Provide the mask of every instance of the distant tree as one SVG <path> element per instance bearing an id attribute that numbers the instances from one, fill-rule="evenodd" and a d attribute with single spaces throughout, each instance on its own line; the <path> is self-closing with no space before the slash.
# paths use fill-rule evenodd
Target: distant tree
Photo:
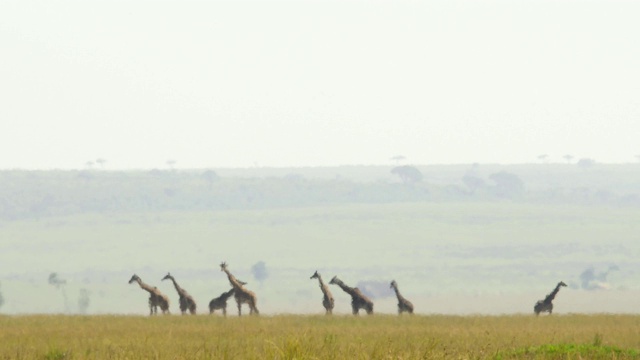
<path id="1" fill-rule="evenodd" d="M 513 198 L 524 194 L 524 183 L 517 175 L 509 173 L 503 171 L 498 173 L 491 174 L 489 177 L 491 180 L 495 182 L 495 191 L 496 195 L 500 197 Z"/>
<path id="2" fill-rule="evenodd" d="M 219 178 L 218 174 L 215 171 L 211 170 L 206 170 L 201 174 L 201 178 L 208 183 L 209 187 L 211 187 L 215 181 L 217 181 Z"/>
<path id="3" fill-rule="evenodd" d="M 261 283 L 265 281 L 268 277 L 268 271 L 266 267 L 266 265 L 264 261 L 259 261 L 251 267 L 251 271 L 254 279 Z"/>
<path id="4" fill-rule="evenodd" d="M 463 183 L 468 187 L 471 194 L 475 194 L 476 190 L 485 186 L 485 184 L 484 180 L 474 175 L 468 174 L 462 178 Z"/>
<path id="5" fill-rule="evenodd" d="M 90 304 L 90 293 L 87 289 L 83 288 L 81 288 L 79 293 L 78 302 L 78 308 L 80 313 L 85 315 Z"/>
<path id="6" fill-rule="evenodd" d="M 549 154 L 542 154 L 537 157 L 541 162 L 546 162 L 549 156 L 547 155 Z"/>
<path id="7" fill-rule="evenodd" d="M 402 181 L 406 184 L 416 183 L 422 180 L 423 176 L 421 172 L 414 166 L 405 165 L 403 166 L 398 166 L 393 168 L 390 172 L 395 175 L 399 176 Z"/>
<path id="8" fill-rule="evenodd" d="M 90 169 L 92 169 L 94 164 L 94 162 L 92 161 L 87 161 L 85 164 L 86 167 Z"/>
<path id="9" fill-rule="evenodd" d="M 87 181 L 92 180 L 94 176 L 91 171 L 87 170 L 81 170 L 77 175 L 78 178 Z"/>
<path id="10" fill-rule="evenodd" d="M 585 169 L 593 167 L 596 163 L 595 160 L 588 158 L 580 158 L 582 159 L 578 160 L 577 165 L 581 168 Z"/>
<path id="11" fill-rule="evenodd" d="M 394 161 L 396 164 L 396 165 L 400 163 L 402 161 L 406 159 L 406 157 L 402 155 L 396 155 L 390 158 L 390 159 Z"/>
<path id="12" fill-rule="evenodd" d="M 95 162 L 100 165 L 103 170 L 104 168 L 104 166 L 107 161 L 106 160 L 102 158 L 97 158 Z"/>
<path id="13" fill-rule="evenodd" d="M 64 302 L 65 312 L 69 312 L 68 300 L 65 289 L 66 282 L 67 281 L 60 278 L 57 273 L 54 272 L 49 275 L 48 282 L 50 285 L 54 286 L 62 293 Z"/>
<path id="14" fill-rule="evenodd" d="M 0 309 L 3 306 L 5 301 L 1 291 L 0 292 Z"/>
<path id="15" fill-rule="evenodd" d="M 54 272 L 49 275 L 48 282 L 49 284 L 54 286 L 58 289 L 66 284 L 66 280 L 60 279 L 57 273 Z"/>
<path id="16" fill-rule="evenodd" d="M 173 170 L 176 163 L 176 162 L 177 161 L 169 159 L 171 160 L 167 160 L 166 163 L 169 167 L 172 171 Z"/>
<path id="17" fill-rule="evenodd" d="M 571 161 L 574 157 L 571 155 L 569 154 L 564 155 L 563 158 L 568 162 L 566 163 L 571 163 Z"/>

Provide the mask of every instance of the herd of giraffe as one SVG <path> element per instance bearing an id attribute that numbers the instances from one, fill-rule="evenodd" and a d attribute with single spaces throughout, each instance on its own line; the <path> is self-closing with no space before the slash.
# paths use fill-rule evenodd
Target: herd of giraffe
<path id="1" fill-rule="evenodd" d="M 213 314 L 217 310 L 221 310 L 223 315 L 226 316 L 227 301 L 231 296 L 235 298 L 238 310 L 238 316 L 242 315 L 241 310 L 242 304 L 248 304 L 250 311 L 250 315 L 258 315 L 257 300 L 256 294 L 243 286 L 248 283 L 238 280 L 228 269 L 228 265 L 224 262 L 219 265 L 221 269 L 227 276 L 232 289 L 211 300 L 209 304 L 209 314 Z M 373 302 L 356 287 L 349 287 L 335 275 L 328 284 L 335 284 L 351 297 L 352 315 L 358 315 L 361 308 L 369 315 L 373 314 Z M 139 286 L 150 294 L 148 302 L 151 315 L 155 315 L 159 306 L 163 314 L 169 314 L 169 298 L 159 291 L 157 287 L 153 287 L 143 282 L 140 277 L 134 274 L 128 284 L 137 282 Z M 162 280 L 171 280 L 179 296 L 179 307 L 183 316 L 188 310 L 191 315 L 196 315 L 196 304 L 193 298 L 187 291 L 180 287 L 172 275 L 168 273 Z M 322 303 L 326 315 L 331 315 L 335 304 L 334 298 L 328 285 L 324 283 L 320 274 L 316 271 L 309 279 L 318 279 L 319 286 L 323 294 Z M 546 296 L 544 300 L 538 300 L 534 306 L 534 312 L 537 316 L 542 312 L 552 313 L 554 299 L 561 287 L 567 287 L 565 283 L 560 281 L 551 293 Z M 413 315 L 414 307 L 412 303 L 400 294 L 397 283 L 394 279 L 390 284 L 390 288 L 394 290 L 398 303 L 398 315 L 406 312 Z"/>

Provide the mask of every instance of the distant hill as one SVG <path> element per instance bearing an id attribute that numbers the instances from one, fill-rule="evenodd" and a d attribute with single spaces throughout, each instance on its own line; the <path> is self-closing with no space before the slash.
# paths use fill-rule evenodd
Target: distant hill
<path id="1" fill-rule="evenodd" d="M 93 170 L 71 171 L 24 171 L 20 170 L 0 171 L 0 218 L 6 220 L 75 214 L 80 213 L 214 210 L 290 207 L 343 203 L 373 203 L 448 201 L 500 201 L 541 202 L 627 206 L 640 206 L 640 164 L 591 164 L 587 167 L 571 164 L 475 165 L 425 165 L 409 166 L 421 174 L 420 180 L 415 180 L 392 173 L 394 166 L 344 166 L 336 167 L 164 170 L 116 171 Z"/>

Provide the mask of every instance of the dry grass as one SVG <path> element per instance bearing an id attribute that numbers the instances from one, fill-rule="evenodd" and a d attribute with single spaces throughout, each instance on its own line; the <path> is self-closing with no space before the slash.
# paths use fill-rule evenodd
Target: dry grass
<path id="1" fill-rule="evenodd" d="M 0 359 L 318 359 L 505 359 L 514 358 L 537 359 L 579 359 L 608 358 L 625 359 L 640 358 L 640 316 L 616 315 L 574 315 L 543 317 L 523 316 L 377 316 L 356 318 L 349 316 L 301 316 L 291 315 L 252 317 L 223 317 L 203 316 L 170 316 L 146 317 L 124 316 L 32 316 L 0 317 Z"/>

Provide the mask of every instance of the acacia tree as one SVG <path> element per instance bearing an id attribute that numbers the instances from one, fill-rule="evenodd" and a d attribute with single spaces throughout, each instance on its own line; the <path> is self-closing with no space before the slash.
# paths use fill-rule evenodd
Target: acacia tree
<path id="1" fill-rule="evenodd" d="M 209 187 L 212 187 L 213 183 L 219 179 L 219 177 L 217 173 L 213 170 L 209 170 L 204 171 L 201 175 L 201 178 L 208 183 Z"/>
<path id="2" fill-rule="evenodd" d="M 90 304 L 90 293 L 88 289 L 82 288 L 79 293 L 78 302 L 78 308 L 80 313 L 85 315 Z"/>
<path id="3" fill-rule="evenodd" d="M 548 154 L 542 154 L 538 156 L 538 158 L 542 163 L 546 162 L 548 158 Z"/>
<path id="4" fill-rule="evenodd" d="M 0 294 L 0 308 L 2 307 L 5 301 L 3 296 L 1 291 Z"/>
<path id="5" fill-rule="evenodd" d="M 66 281 L 66 280 L 60 278 L 57 273 L 54 272 L 49 275 L 48 282 L 51 285 L 55 287 L 62 293 L 64 302 L 65 312 L 69 312 L 68 300 L 65 289 Z"/>
<path id="6" fill-rule="evenodd" d="M 567 162 L 568 163 L 572 162 L 571 161 L 574 157 L 572 155 L 568 154 L 564 155 L 563 157 Z"/>
<path id="7" fill-rule="evenodd" d="M 423 174 L 414 166 L 405 165 L 403 166 L 398 166 L 393 168 L 390 172 L 395 175 L 399 176 L 402 181 L 406 184 L 410 184 L 418 182 L 423 179 Z"/>
<path id="8" fill-rule="evenodd" d="M 268 273 L 265 262 L 263 261 L 259 261 L 251 267 L 251 271 L 254 278 L 255 279 L 262 284 L 268 277 Z"/>
<path id="9" fill-rule="evenodd" d="M 492 174 L 488 177 L 495 182 L 495 194 L 500 197 L 513 198 L 524 194 L 524 183 L 517 175 L 502 171 L 502 172 Z"/>
<path id="10" fill-rule="evenodd" d="M 594 166 L 596 164 L 595 160 L 594 160 L 590 158 L 581 158 L 577 163 L 578 166 L 584 169 L 590 168 Z"/>
<path id="11" fill-rule="evenodd" d="M 476 190 L 485 186 L 485 184 L 484 180 L 474 175 L 468 174 L 462 178 L 463 183 L 469 188 L 470 194 L 475 194 Z"/>
<path id="12" fill-rule="evenodd" d="M 398 164 L 402 161 L 406 159 L 406 157 L 402 155 L 396 155 L 390 158 L 390 159 L 394 161 L 397 165 Z"/>
<path id="13" fill-rule="evenodd" d="M 95 162 L 99 164 L 102 169 L 104 169 L 104 166 L 107 161 L 106 160 L 102 158 L 97 158 Z"/>

